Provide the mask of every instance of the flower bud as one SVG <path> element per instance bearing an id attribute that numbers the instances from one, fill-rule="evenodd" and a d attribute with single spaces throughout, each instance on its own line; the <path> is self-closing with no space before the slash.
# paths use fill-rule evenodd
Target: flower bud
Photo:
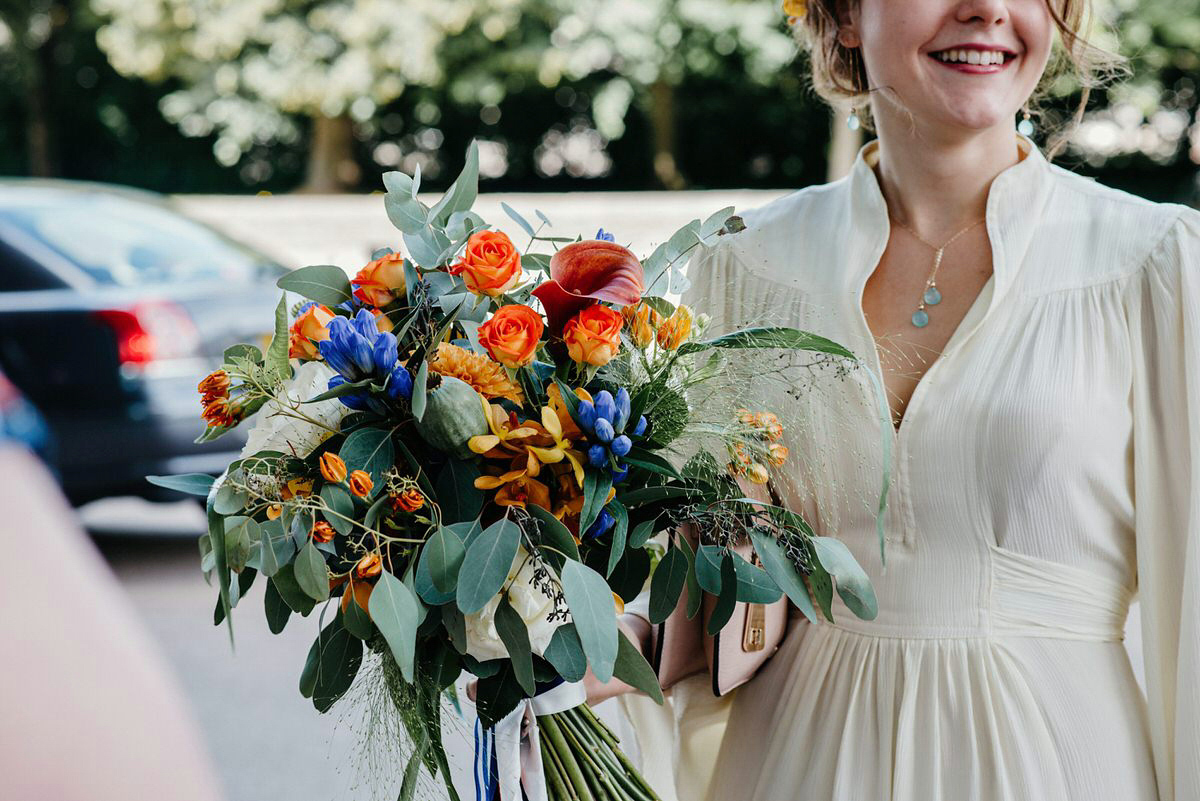
<path id="1" fill-rule="evenodd" d="M 595 427 L 595 435 L 600 441 L 607 444 L 613 440 L 615 432 L 611 423 L 608 419 L 601 417 L 596 420 Z"/>
<path id="2" fill-rule="evenodd" d="M 631 411 L 631 399 L 628 390 L 624 387 L 619 388 L 615 397 L 616 413 L 614 421 L 614 428 L 619 432 L 623 432 L 628 422 Z"/>
<path id="3" fill-rule="evenodd" d="M 787 447 L 777 442 L 773 442 L 769 447 L 769 462 L 771 466 L 778 467 L 783 465 L 786 461 L 789 451 Z"/>
<path id="4" fill-rule="evenodd" d="M 601 390 L 595 397 L 595 404 L 597 419 L 603 418 L 612 424 L 616 416 L 616 405 L 612 394 L 607 390 Z"/>
<path id="5" fill-rule="evenodd" d="M 594 444 L 589 447 L 588 452 L 589 463 L 594 467 L 602 467 L 607 464 L 608 452 L 604 445 Z"/>
<path id="6" fill-rule="evenodd" d="M 648 425 L 648 420 L 645 415 L 641 415 L 633 432 L 634 436 L 640 437 L 644 435 Z"/>
<path id="7" fill-rule="evenodd" d="M 357 579 L 367 579 L 375 577 L 381 574 L 382 570 L 382 562 L 378 553 L 372 552 L 361 558 L 356 565 L 354 569 L 354 574 Z"/>
<path id="8" fill-rule="evenodd" d="M 347 467 L 345 463 L 338 455 L 331 452 L 326 452 L 320 458 L 319 463 L 320 471 L 325 480 L 331 483 L 339 484 L 345 480 L 347 476 Z"/>
<path id="9" fill-rule="evenodd" d="M 589 430 L 593 428 L 597 415 L 595 406 L 592 401 L 581 400 L 577 408 L 578 421 L 584 428 Z"/>
<path id="10" fill-rule="evenodd" d="M 769 474 L 767 468 L 760 463 L 754 462 L 747 468 L 746 473 L 748 479 L 754 483 L 759 484 L 765 484 L 769 479 Z"/>
<path id="11" fill-rule="evenodd" d="M 310 537 L 315 541 L 321 543 L 327 543 L 332 541 L 336 534 L 335 530 L 327 521 L 316 521 L 313 525 L 310 531 Z"/>
<path id="12" fill-rule="evenodd" d="M 422 493 L 418 489 L 411 488 L 394 496 L 392 501 L 393 507 L 397 510 L 411 513 L 421 508 L 425 503 L 425 499 Z"/>
<path id="13" fill-rule="evenodd" d="M 349 487 L 352 493 L 361 498 L 366 498 L 370 493 L 373 488 L 373 481 L 368 473 L 362 470 L 356 470 L 349 474 L 347 481 Z"/>
<path id="14" fill-rule="evenodd" d="M 266 515 L 269 520 L 275 520 L 282 516 L 282 504 L 272 504 L 266 508 Z"/>
<path id="15" fill-rule="evenodd" d="M 613 439 L 610 447 L 613 454 L 618 457 L 622 457 L 629 453 L 633 444 L 627 435 L 619 435 Z"/>

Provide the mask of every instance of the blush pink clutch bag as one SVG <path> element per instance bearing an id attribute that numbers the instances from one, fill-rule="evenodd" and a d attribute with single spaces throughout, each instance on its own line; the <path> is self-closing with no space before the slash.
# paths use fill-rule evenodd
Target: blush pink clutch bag
<path id="1" fill-rule="evenodd" d="M 667 689 L 682 679 L 707 670 L 710 674 L 714 696 L 722 696 L 749 680 L 777 650 L 787 630 L 789 619 L 786 595 L 771 604 L 754 604 L 737 601 L 731 619 L 717 635 L 708 635 L 706 628 L 717 599 L 706 592 L 700 611 L 691 620 L 687 616 L 688 595 L 685 589 L 676 607 L 665 621 L 652 627 L 651 660 L 662 688 Z M 681 527 L 681 532 L 695 548 L 697 544 L 696 533 L 691 525 Z M 753 558 L 751 546 L 747 543 L 734 549 L 747 560 Z"/>

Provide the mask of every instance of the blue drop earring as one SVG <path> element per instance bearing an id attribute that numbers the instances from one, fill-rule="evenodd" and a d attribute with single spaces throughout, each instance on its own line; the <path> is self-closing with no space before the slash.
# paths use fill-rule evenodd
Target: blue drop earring
<path id="1" fill-rule="evenodd" d="M 1023 108 L 1022 111 L 1023 115 L 1023 119 L 1018 123 L 1017 128 L 1018 133 L 1028 137 L 1033 135 L 1034 131 L 1034 126 L 1031 120 L 1031 115 L 1027 108 Z"/>
<path id="2" fill-rule="evenodd" d="M 852 107 L 846 120 L 846 125 L 849 130 L 854 131 L 859 129 L 861 125 L 861 122 L 857 114 L 857 110 Z"/>

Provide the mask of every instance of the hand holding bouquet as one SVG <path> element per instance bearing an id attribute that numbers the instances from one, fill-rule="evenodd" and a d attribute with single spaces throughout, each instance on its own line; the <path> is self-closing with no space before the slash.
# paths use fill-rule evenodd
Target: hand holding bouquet
<path id="1" fill-rule="evenodd" d="M 305 267 L 282 278 L 273 339 L 265 353 L 248 344 L 228 349 L 222 368 L 200 382 L 207 440 L 257 414 L 245 451 L 217 480 L 197 475 L 151 478 L 155 483 L 206 496 L 209 530 L 201 540 L 203 567 L 220 589 L 215 619 L 225 621 L 257 577 L 266 579 L 265 612 L 273 632 L 320 607 L 322 626 L 300 675 L 300 691 L 324 712 L 348 691 L 366 657 L 383 662 L 382 679 L 403 720 L 411 751 L 399 797 L 412 797 L 421 770 L 441 775 L 454 799 L 440 727 L 444 701 L 463 669 L 477 676 L 477 780 L 481 797 L 548 799 L 651 799 L 656 797 L 585 703 L 581 680 L 588 666 L 600 682 L 616 677 L 662 700 L 654 671 L 617 627 L 617 613 L 651 577 L 651 616 L 661 620 L 686 590 L 697 608 L 702 589 L 720 596 L 712 626 L 724 625 L 735 601 L 789 598 L 814 615 L 806 577 L 827 616 L 832 585 L 866 617 L 874 614 L 869 582 L 839 542 L 816 537 L 798 514 L 744 497 L 738 481 L 763 483 L 788 459 L 777 417 L 744 411 L 720 426 L 698 425 L 687 400 L 688 389 L 711 379 L 728 353 L 743 349 L 802 349 L 853 359 L 839 344 L 790 328 L 755 328 L 705 339 L 707 316 L 664 299 L 685 286 L 682 266 L 692 249 L 741 230 L 730 208 L 686 225 L 643 261 L 602 231 L 589 240 L 550 236 L 505 205 L 507 213 L 529 238 L 523 251 L 474 212 L 478 158 L 473 144 L 463 173 L 432 209 L 417 199 L 419 175 L 385 174 L 387 214 L 403 234 L 405 254 L 384 250 L 351 278 L 335 266 Z M 687 522 L 714 533 L 694 551 L 681 537 L 663 553 L 650 538 Z M 708 444 L 681 466 L 667 456 L 685 434 Z M 764 566 L 750 564 L 731 550 L 732 539 L 750 536 Z"/>

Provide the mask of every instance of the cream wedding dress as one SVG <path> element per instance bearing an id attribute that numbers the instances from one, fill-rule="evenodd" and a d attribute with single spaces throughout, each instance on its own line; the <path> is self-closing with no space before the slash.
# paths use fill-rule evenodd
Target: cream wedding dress
<path id="1" fill-rule="evenodd" d="M 860 620 L 834 595 L 834 624 L 795 616 L 781 649 L 752 681 L 736 692 L 707 800 L 713 801 L 1200 801 L 1200 213 L 1175 204 L 1154 204 L 1052 166 L 1028 137 L 1017 136 L 1022 159 L 995 178 L 986 203 L 994 272 L 946 346 L 918 384 L 898 430 L 888 429 L 894 469 L 885 515 L 886 571 L 881 564 L 875 526 L 885 446 L 870 370 L 879 376 L 880 358 L 861 308 L 863 286 L 885 250 L 890 224 L 875 174 L 876 143 L 864 145 L 846 179 L 806 188 L 744 213 L 747 229 L 697 253 L 688 269 L 693 285 L 683 299 L 713 314 L 716 331 L 770 320 L 828 336 L 863 357 L 863 367 L 839 379 L 781 382 L 753 401 L 761 408 L 788 408 L 791 479 L 782 486 L 786 503 L 803 512 L 818 532 L 843 540 L 874 582 L 879 611 L 876 620 Z M 1127 610 L 1135 595 L 1140 601 L 1148 702 L 1138 687 L 1122 640 Z"/>

